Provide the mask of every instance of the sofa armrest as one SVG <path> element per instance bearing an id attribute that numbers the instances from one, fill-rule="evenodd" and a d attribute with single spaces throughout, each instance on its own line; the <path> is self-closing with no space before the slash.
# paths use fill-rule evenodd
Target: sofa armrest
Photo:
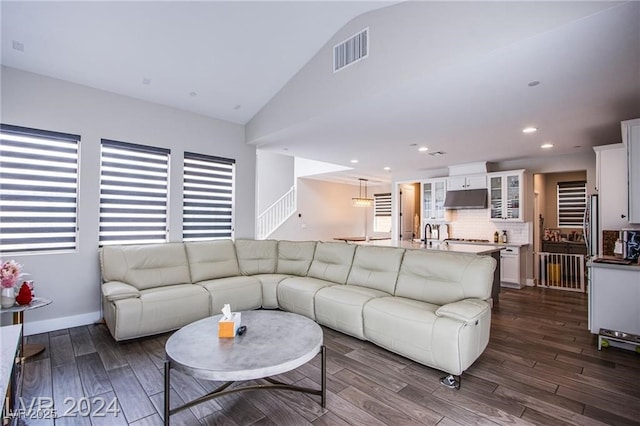
<path id="1" fill-rule="evenodd" d="M 490 310 L 490 306 L 486 301 L 478 299 L 466 299 L 444 305 L 438 308 L 435 313 L 438 316 L 451 318 L 469 324 L 475 322 L 483 316 Z"/>
<path id="2" fill-rule="evenodd" d="M 128 284 L 116 281 L 111 281 L 102 284 L 102 294 L 108 301 L 113 302 L 113 301 L 131 298 L 139 298 L 140 294 L 139 290 L 132 286 Z"/>

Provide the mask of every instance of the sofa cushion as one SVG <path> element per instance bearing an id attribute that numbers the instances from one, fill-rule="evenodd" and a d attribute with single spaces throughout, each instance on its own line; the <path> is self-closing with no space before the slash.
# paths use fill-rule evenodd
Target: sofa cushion
<path id="1" fill-rule="evenodd" d="M 284 274 L 302 276 L 306 276 L 314 256 L 316 245 L 316 241 L 278 241 L 278 250 L 277 273 Z"/>
<path id="2" fill-rule="evenodd" d="M 365 336 L 371 342 L 418 362 L 444 371 L 450 374 L 459 375 L 469 367 L 485 349 L 489 341 L 491 309 L 487 309 L 471 323 L 446 316 L 437 316 L 437 305 L 399 297 L 374 298 L 366 304 L 363 311 Z"/>
<path id="3" fill-rule="evenodd" d="M 206 290 L 197 285 L 189 284 L 182 284 L 148 289 L 140 292 L 140 297 L 117 300 L 113 302 L 105 302 L 105 319 L 113 336 L 117 340 L 121 340 L 151 335 L 180 328 L 194 321 L 207 317 L 209 313 L 209 302 Z"/>
<path id="4" fill-rule="evenodd" d="M 192 279 L 194 283 L 201 281 L 225 277 L 236 276 L 240 275 L 240 272 L 234 244 L 232 240 L 228 239 L 226 240 L 220 240 L 196 242 L 187 242 L 185 245 L 187 255 Z"/>
<path id="5" fill-rule="evenodd" d="M 131 285 L 139 290 L 177 284 L 191 283 L 189 268 L 184 243 L 162 243 L 160 244 L 106 246 L 101 249 L 101 268 L 103 281 L 120 281 Z"/>
<path id="6" fill-rule="evenodd" d="M 235 241 L 235 247 L 241 274 L 246 275 L 250 275 L 272 273 L 276 273 L 277 255 L 277 246 L 278 242 L 275 240 L 249 240 L 239 239 Z"/>
<path id="7" fill-rule="evenodd" d="M 262 289 L 262 307 L 265 309 L 274 309 L 279 308 L 277 297 L 277 287 L 280 282 L 286 278 L 292 277 L 292 275 L 278 274 L 260 274 L 252 276 L 260 281 Z"/>
<path id="8" fill-rule="evenodd" d="M 357 246 L 351 269 L 347 281 L 347 285 L 355 285 L 379 290 L 387 293 L 390 295 L 394 293 L 396 283 L 403 255 L 405 250 L 400 248 L 386 247 L 362 246 Z"/>
<path id="9" fill-rule="evenodd" d="M 364 332 L 367 339 L 385 348 L 419 362 L 434 366 L 434 361 L 432 352 L 434 344 L 438 344 L 433 338 L 432 332 L 434 324 L 437 319 L 435 312 L 439 306 L 427 303 L 399 297 L 387 297 L 370 300 L 363 308 Z"/>
<path id="10" fill-rule="evenodd" d="M 316 321 L 323 325 L 361 339 L 365 340 L 362 311 L 365 304 L 372 299 L 379 297 L 387 297 L 392 296 L 385 292 L 369 288 L 352 285 L 336 285 L 320 289 L 315 296 L 314 302 Z"/>
<path id="11" fill-rule="evenodd" d="M 314 300 L 316 294 L 319 290 L 333 284 L 327 281 L 309 277 L 292 277 L 283 279 L 277 286 L 277 299 L 279 307 L 283 310 L 302 315 L 314 320 L 316 319 L 315 315 Z"/>
<path id="12" fill-rule="evenodd" d="M 225 304 L 229 304 L 233 312 L 245 310 L 250 310 L 260 308 L 262 304 L 262 293 L 260 281 L 256 278 L 252 276 L 237 276 L 203 281 L 196 283 L 203 287 L 208 291 L 210 300 L 209 306 L 211 315 L 216 315 L 221 313 L 222 308 Z"/>
<path id="13" fill-rule="evenodd" d="M 317 242 L 314 258 L 308 272 L 307 276 L 310 277 L 328 281 L 339 284 L 345 284 L 351 268 L 356 246 L 351 244 L 335 242 Z"/>
<path id="14" fill-rule="evenodd" d="M 492 257 L 469 254 L 440 252 L 419 250 L 407 250 L 403 258 L 395 291 L 395 295 L 411 299 L 442 305 L 468 298 L 488 299 L 491 295 L 491 290 L 496 262 Z"/>

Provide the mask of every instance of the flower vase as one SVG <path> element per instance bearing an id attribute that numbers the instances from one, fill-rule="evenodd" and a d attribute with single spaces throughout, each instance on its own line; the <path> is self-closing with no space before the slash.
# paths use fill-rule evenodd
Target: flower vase
<path id="1" fill-rule="evenodd" d="M 15 287 L 12 287 L 8 288 L 2 288 L 1 292 L 0 301 L 0 306 L 3 308 L 10 308 L 14 306 L 15 304 Z"/>

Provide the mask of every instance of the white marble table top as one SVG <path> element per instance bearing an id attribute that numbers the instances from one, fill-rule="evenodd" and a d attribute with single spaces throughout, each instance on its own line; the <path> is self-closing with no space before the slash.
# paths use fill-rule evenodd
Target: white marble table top
<path id="1" fill-rule="evenodd" d="M 12 370 L 15 364 L 16 352 L 20 342 L 22 327 L 22 325 L 11 325 L 0 327 L 0 396 L 2 396 L 2 401 L 5 401 L 5 398 L 8 388 Z"/>
<path id="2" fill-rule="evenodd" d="M 222 315 L 218 315 L 197 321 L 182 328 L 173 334 L 167 341 L 165 347 L 166 356 L 173 368 L 195 377 L 207 380 L 230 381 L 249 380 L 268 377 L 283 373 L 299 367 L 312 359 L 320 352 L 323 342 L 322 328 L 312 320 L 296 314 L 278 311 L 259 310 L 242 312 L 242 324 L 248 328 L 243 335 L 232 338 L 217 338 L 218 322 Z"/>
<path id="3" fill-rule="evenodd" d="M 48 305 L 52 303 L 52 301 L 48 299 L 39 297 L 35 297 L 29 304 L 24 305 L 20 305 L 16 304 L 12 307 L 8 308 L 3 308 L 0 310 L 4 313 L 19 312 L 39 308 Z"/>

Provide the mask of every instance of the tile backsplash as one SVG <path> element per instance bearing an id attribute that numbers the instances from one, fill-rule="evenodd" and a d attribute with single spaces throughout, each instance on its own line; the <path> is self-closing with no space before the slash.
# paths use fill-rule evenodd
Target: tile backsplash
<path id="1" fill-rule="evenodd" d="M 462 209 L 450 211 L 448 224 L 449 228 L 449 236 L 452 238 L 463 238 L 486 239 L 493 242 L 493 237 L 496 230 L 501 235 L 503 230 L 507 230 L 508 241 L 514 243 L 532 243 L 533 237 L 532 222 L 512 222 L 490 221 L 488 209 Z"/>

